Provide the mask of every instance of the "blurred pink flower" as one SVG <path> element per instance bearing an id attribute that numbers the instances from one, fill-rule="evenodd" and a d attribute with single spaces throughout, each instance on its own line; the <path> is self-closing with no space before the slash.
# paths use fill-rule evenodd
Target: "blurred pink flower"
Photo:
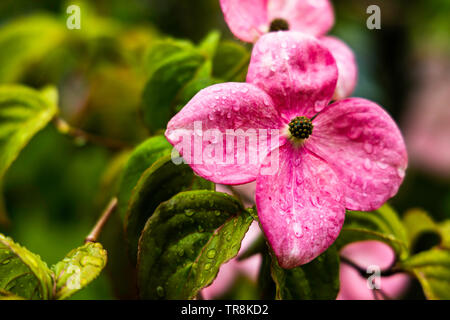
<path id="1" fill-rule="evenodd" d="M 252 43 L 257 41 L 263 35 L 272 31 L 291 31 L 300 32 L 318 37 L 323 43 L 329 49 L 336 61 L 339 73 L 338 83 L 336 89 L 333 99 L 336 100 L 345 98 L 351 95 L 357 83 L 357 66 L 353 52 L 345 43 L 334 37 L 328 37 L 324 36 L 332 27 L 334 23 L 334 13 L 333 8 L 329 0 L 220 0 L 221 7 L 226 21 L 230 29 L 236 37 L 243 41 Z"/>
<path id="2" fill-rule="evenodd" d="M 406 115 L 405 130 L 405 138 L 412 163 L 440 176 L 450 177 L 450 107 L 448 106 L 450 99 L 450 63 L 447 57 L 441 57 L 433 55 L 425 55 L 417 64 L 416 71 L 417 84 L 410 99 L 410 105 Z"/>
<path id="3" fill-rule="evenodd" d="M 387 245 L 378 241 L 363 241 L 349 244 L 341 251 L 341 255 L 353 262 L 360 267 L 365 270 L 372 265 L 376 265 L 382 270 L 386 270 L 394 263 L 395 255 L 392 249 Z M 340 290 L 337 300 L 370 300 L 375 299 L 374 293 L 378 299 L 383 298 L 380 294 L 369 288 L 367 278 L 363 278 L 357 270 L 345 263 L 341 263 L 340 272 Z M 385 295 L 391 299 L 399 298 L 405 292 L 408 287 L 409 281 L 408 275 L 404 274 L 396 274 L 388 277 L 381 277 L 381 280 L 379 281 L 380 289 Z"/>
<path id="4" fill-rule="evenodd" d="M 394 121 L 381 107 L 370 101 L 358 98 L 346 99 L 329 105 L 337 83 L 337 69 L 335 61 L 328 50 L 316 38 L 293 32 L 267 33 L 255 44 L 246 83 L 227 83 L 211 86 L 201 91 L 176 115 L 170 120 L 165 137 L 184 156 L 184 152 L 191 152 L 191 143 L 188 149 L 179 146 L 186 140 L 194 142 L 194 148 L 200 148 L 203 158 L 189 163 L 195 173 L 213 182 L 232 185 L 246 183 L 256 180 L 256 201 L 260 223 L 268 241 L 283 268 L 292 268 L 309 262 L 326 250 L 336 240 L 344 221 L 345 209 L 370 211 L 378 208 L 396 193 L 404 177 L 407 164 L 407 155 L 402 136 Z M 227 141 L 234 140 L 236 129 L 253 131 L 257 138 L 262 129 L 279 130 L 280 145 L 270 150 L 255 150 L 246 143 L 243 147 L 249 161 L 235 162 L 224 161 L 231 152 L 233 160 L 240 148 L 227 148 Z M 195 122 L 200 122 L 205 130 L 214 130 L 220 134 L 212 139 L 197 139 L 204 134 L 196 130 Z M 211 149 L 211 145 L 215 145 L 214 154 L 202 151 Z"/>

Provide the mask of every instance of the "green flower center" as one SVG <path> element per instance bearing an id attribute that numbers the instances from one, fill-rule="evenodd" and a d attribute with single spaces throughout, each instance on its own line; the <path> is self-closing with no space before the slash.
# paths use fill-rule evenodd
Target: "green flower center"
<path id="1" fill-rule="evenodd" d="M 283 19 L 279 18 L 277 18 L 272 21 L 270 25 L 270 32 L 283 31 L 288 31 L 289 29 L 289 25 L 287 21 Z"/>
<path id="2" fill-rule="evenodd" d="M 291 120 L 289 124 L 289 128 L 290 134 L 294 137 L 298 139 L 306 139 L 312 134 L 313 128 L 314 127 L 310 119 L 306 117 L 302 116 L 301 117 L 297 117 Z"/>

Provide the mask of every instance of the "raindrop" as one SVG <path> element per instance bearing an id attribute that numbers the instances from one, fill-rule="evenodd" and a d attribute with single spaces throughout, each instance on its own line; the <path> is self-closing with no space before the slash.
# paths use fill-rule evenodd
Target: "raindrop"
<path id="1" fill-rule="evenodd" d="M 211 265 L 212 264 L 208 263 L 206 264 L 205 265 L 205 270 L 208 270 L 206 271 L 210 270 L 211 266 Z"/>
<path id="2" fill-rule="evenodd" d="M 303 233 L 301 224 L 299 222 L 295 222 L 293 225 L 293 229 L 294 231 L 295 237 L 299 238 L 303 236 Z"/>
<path id="3" fill-rule="evenodd" d="M 364 162 L 364 167 L 366 170 L 370 170 L 372 167 L 372 165 L 370 159 L 366 158 Z"/>
<path id="4" fill-rule="evenodd" d="M 207 257 L 211 259 L 213 259 L 216 255 L 216 250 L 214 249 L 210 249 L 207 253 Z"/>
<path id="5" fill-rule="evenodd" d="M 405 175 L 405 170 L 401 168 L 398 168 L 397 171 L 398 176 L 403 179 Z"/>
<path id="6" fill-rule="evenodd" d="M 373 151 L 373 145 L 371 143 L 367 142 L 364 145 L 364 149 L 367 153 L 371 154 Z"/>
<path id="7" fill-rule="evenodd" d="M 195 212 L 195 211 L 191 209 L 188 209 L 184 211 L 185 215 L 188 216 L 192 216 Z"/>

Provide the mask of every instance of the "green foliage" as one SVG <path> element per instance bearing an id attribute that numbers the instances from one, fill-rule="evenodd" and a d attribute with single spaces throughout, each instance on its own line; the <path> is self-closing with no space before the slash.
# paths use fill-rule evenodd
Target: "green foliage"
<path id="1" fill-rule="evenodd" d="M 11 21 L 12 22 L 0 28 L 0 83 L 19 81 L 31 66 L 39 62 L 54 49 L 58 47 L 65 40 L 67 35 L 65 26 L 56 19 L 50 16 L 42 15 L 37 15 Z"/>
<path id="2" fill-rule="evenodd" d="M 429 299 L 434 299 L 450 300 L 450 294 L 449 290 L 450 286 L 450 251 L 437 248 L 422 252 L 417 254 L 402 262 L 399 267 L 402 269 L 407 271 L 417 278 L 421 284 L 425 295 Z"/>
<path id="3" fill-rule="evenodd" d="M 65 299 L 67 298 L 87 285 L 97 277 L 106 265 L 107 259 L 107 254 L 100 243 L 88 243 L 83 246 L 72 250 L 64 259 L 56 264 L 53 268 L 56 285 L 55 288 L 55 299 Z"/>
<path id="4" fill-rule="evenodd" d="M 309 263 L 302 266 L 287 270 L 280 267 L 275 257 L 272 258 L 271 273 L 276 286 L 276 299 L 291 300 L 309 300 L 313 299 L 320 300 L 334 300 L 339 292 L 339 258 L 336 246 L 332 246 L 321 255 Z"/>
<path id="5" fill-rule="evenodd" d="M 450 221 L 448 220 L 442 223 L 437 223 L 426 213 L 428 212 L 418 209 L 412 209 L 405 213 L 403 218 L 403 222 L 406 228 L 408 234 L 408 238 L 411 248 L 416 243 L 421 235 L 425 233 L 433 233 L 437 235 L 440 239 L 440 247 L 445 249 L 450 250 Z"/>
<path id="6" fill-rule="evenodd" d="M 226 194 L 210 191 L 191 191 L 178 194 L 168 201 L 161 204 L 147 223 L 142 234 L 139 244 L 138 283 L 141 297 L 145 299 L 191 299 L 195 298 L 200 289 L 210 284 L 217 275 L 220 265 L 237 255 L 243 238 L 253 220 L 238 201 Z"/>
<path id="7" fill-rule="evenodd" d="M 125 220 L 125 227 L 130 256 L 134 263 L 137 260 L 138 240 L 147 221 L 152 215 L 160 203 L 168 200 L 173 196 L 182 191 L 201 189 L 211 190 L 214 188 L 214 184 L 195 175 L 192 170 L 188 165 L 184 164 L 177 165 L 173 163 L 170 155 L 159 159 L 144 172 L 140 178 L 129 201 L 129 205 Z"/>
<path id="8" fill-rule="evenodd" d="M 250 58 L 250 53 L 247 48 L 240 44 L 230 41 L 223 41 L 218 47 L 213 60 L 213 76 L 224 81 L 240 82 L 244 82 L 246 77 L 248 65 Z"/>
<path id="9" fill-rule="evenodd" d="M 0 289 L 10 293 L 6 295 L 14 295 L 29 299 L 50 299 L 52 296 L 52 274 L 46 263 L 42 261 L 40 257 L 17 244 L 11 239 L 0 234 Z"/>
<path id="10" fill-rule="evenodd" d="M 129 200 L 131 196 L 132 192 L 143 172 L 147 169 L 159 158 L 170 154 L 171 150 L 171 146 L 165 138 L 164 136 L 155 136 L 148 139 L 135 148 L 128 160 L 123 171 L 122 177 L 117 197 L 118 199 L 118 210 L 120 215 L 124 217 L 127 210 Z"/>
<path id="11" fill-rule="evenodd" d="M 48 124 L 58 111 L 55 99 L 55 93 L 54 89 L 47 89 L 41 92 L 23 86 L 13 85 L 0 86 L 0 179 L 2 178 L 6 170 L 17 157 L 20 151 L 36 133 Z"/>
<path id="12" fill-rule="evenodd" d="M 49 269 L 46 263 L 42 261 L 40 257 L 21 246 L 13 242 L 13 240 L 0 234 L 0 300 L 7 299 L 15 300 L 20 299 L 46 300 L 53 299 L 65 299 L 84 287 L 97 277 L 105 266 L 107 258 L 105 251 L 100 243 L 88 243 L 83 246 L 73 250 L 61 261 Z"/>
<path id="13" fill-rule="evenodd" d="M 172 46 L 164 43 L 153 48 L 153 51 L 160 51 L 151 53 L 152 57 L 161 57 L 161 62 L 153 61 L 153 70 L 144 90 L 143 97 L 143 112 L 144 122 L 151 131 L 155 131 L 166 127 L 167 123 L 176 112 L 178 106 L 185 103 L 187 101 L 181 101 L 180 96 L 184 88 L 192 81 L 201 77 L 200 71 L 206 61 L 206 57 L 197 49 L 182 45 Z"/>
<path id="14" fill-rule="evenodd" d="M 244 81 L 250 56 L 249 52 L 245 47 L 230 41 L 219 42 L 220 33 L 212 31 L 197 47 L 186 41 L 177 41 L 170 39 L 157 42 L 150 51 L 148 60 L 150 76 L 143 93 L 143 112 L 144 122 L 151 131 L 165 128 L 171 117 L 176 113 L 197 93 L 202 89 L 217 83 L 228 81 Z"/>
<path id="15" fill-rule="evenodd" d="M 393 248 L 397 256 L 403 259 L 407 257 L 409 253 L 409 248 L 408 241 L 405 229 L 396 213 L 389 205 L 386 204 L 377 210 L 372 212 L 359 212 L 347 211 L 345 222 L 337 241 L 338 247 L 340 248 L 352 242 L 368 240 L 376 240 L 384 242 Z"/>

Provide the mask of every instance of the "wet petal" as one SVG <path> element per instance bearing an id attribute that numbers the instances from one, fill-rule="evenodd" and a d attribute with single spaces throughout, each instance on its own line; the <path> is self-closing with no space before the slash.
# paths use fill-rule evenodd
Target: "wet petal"
<path id="1" fill-rule="evenodd" d="M 323 37 L 319 40 L 329 49 L 336 61 L 338 69 L 338 80 L 335 92 L 332 100 L 338 100 L 346 98 L 350 96 L 353 92 L 357 83 L 358 71 L 357 65 L 353 51 L 342 41 L 334 37 Z"/>
<path id="2" fill-rule="evenodd" d="M 320 36 L 325 34 L 330 30 L 334 23 L 334 15 L 333 8 L 329 0 L 269 0 L 268 7 L 269 21 L 279 18 L 285 19 L 289 24 L 290 30 L 297 31 L 316 36 Z"/>
<path id="3" fill-rule="evenodd" d="M 393 119 L 381 107 L 370 101 L 358 98 L 351 98 L 332 104 L 317 117 L 313 123 L 315 127 L 313 133 L 306 143 L 306 147 L 328 162 L 338 174 L 346 189 L 346 209 L 369 211 L 378 208 L 397 193 L 399 187 L 403 180 L 407 166 L 407 157 L 406 148 L 400 131 Z"/>
<path id="4" fill-rule="evenodd" d="M 260 159 L 264 159 L 268 148 L 274 148 L 278 146 L 280 137 L 278 129 L 281 125 L 279 116 L 270 97 L 264 92 L 255 86 L 244 83 L 225 83 L 206 88 L 198 93 L 181 111 L 170 120 L 166 133 L 166 138 L 179 152 L 197 174 L 216 183 L 229 184 L 241 184 L 255 180 L 260 166 Z"/>
<path id="5" fill-rule="evenodd" d="M 257 179 L 256 200 L 259 218 L 264 232 L 282 268 L 292 268 L 307 263 L 322 253 L 335 241 L 343 225 L 345 212 L 343 188 L 338 177 L 328 164 L 304 148 L 295 148 L 288 142 L 278 150 L 272 151 L 272 153 L 279 151 L 279 168 L 273 171 L 273 175 L 263 174 L 263 169 L 267 169 L 268 164 L 264 164 Z"/>
<path id="6" fill-rule="evenodd" d="M 230 29 L 235 36 L 241 40 L 247 42 L 254 42 L 264 33 L 268 31 L 269 21 L 268 23 L 267 6 L 267 0 L 220 0 L 221 7 L 226 21 Z"/>
<path id="7" fill-rule="evenodd" d="M 255 45 L 252 56 L 247 77 L 247 82 L 255 84 L 269 94 L 280 112 L 287 123 L 296 116 L 304 116 L 311 117 L 325 108 L 331 99 L 335 90 L 338 75 L 336 63 L 330 52 L 317 39 L 297 32 L 278 32 L 264 35 Z"/>

